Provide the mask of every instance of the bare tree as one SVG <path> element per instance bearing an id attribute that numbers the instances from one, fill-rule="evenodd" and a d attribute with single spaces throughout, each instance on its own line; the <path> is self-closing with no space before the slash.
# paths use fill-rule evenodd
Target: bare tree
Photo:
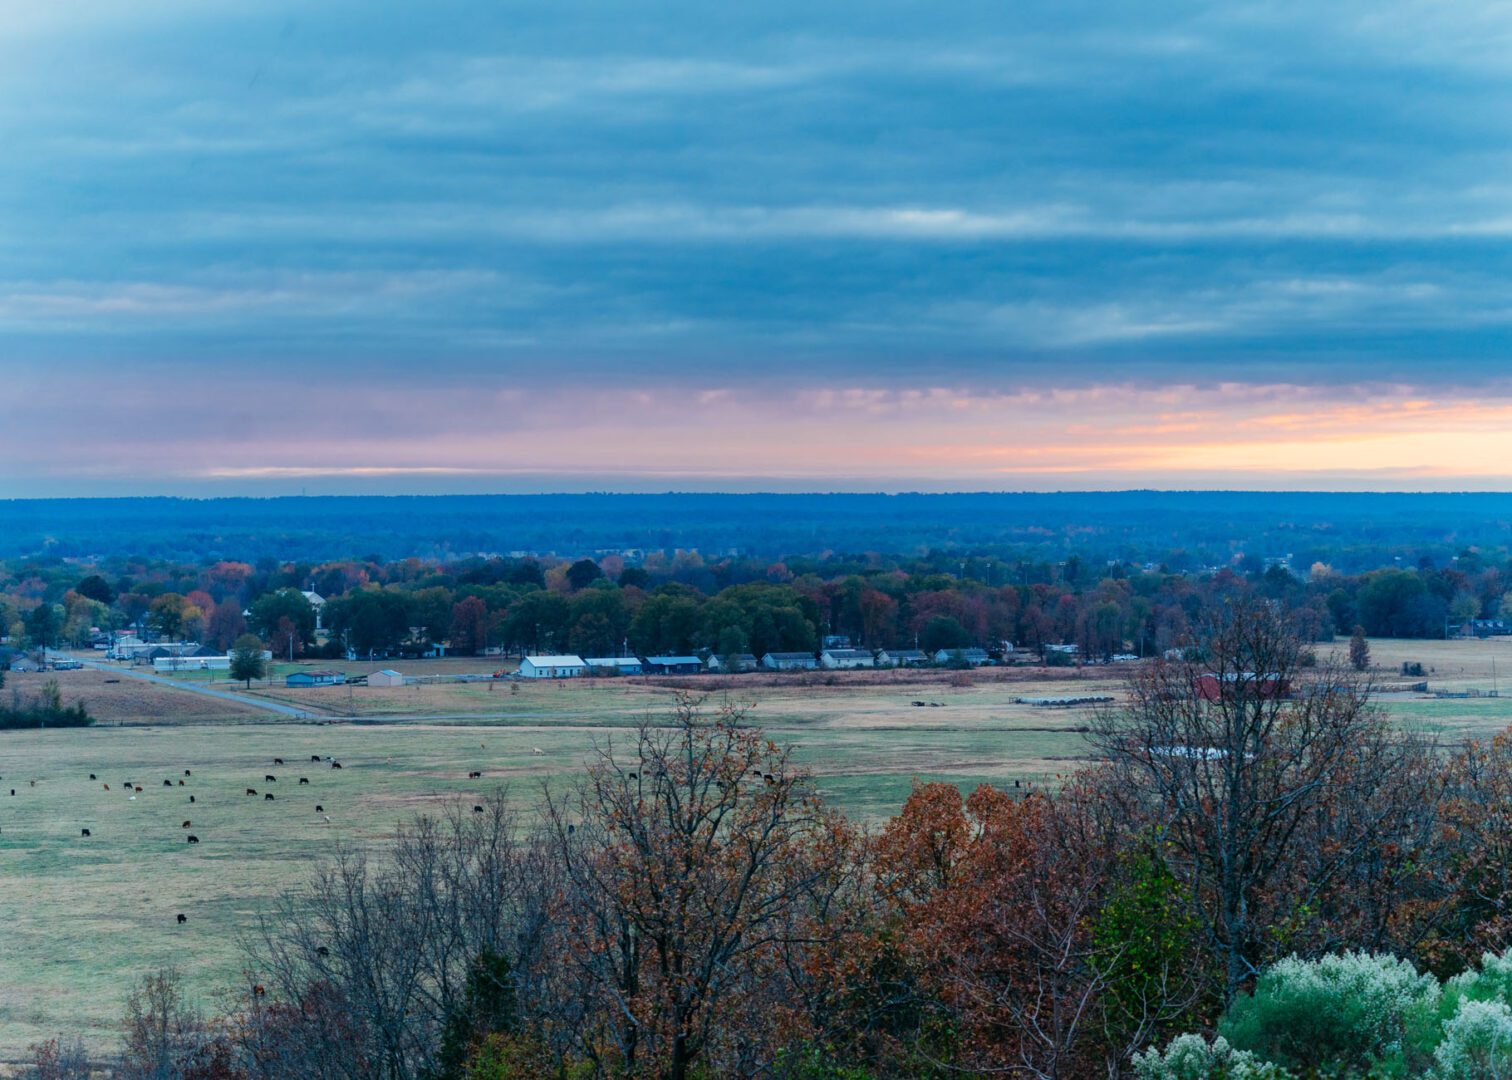
<path id="1" fill-rule="evenodd" d="M 247 946 L 253 972 L 267 983 L 278 1009 L 256 1001 L 252 1012 L 259 1023 L 247 1027 L 262 1040 L 252 1056 L 274 1062 L 288 1050 L 274 1045 L 275 1038 L 294 1031 L 302 1042 L 301 1053 L 319 1064 L 319 1075 L 365 1080 L 416 1080 L 433 1067 L 448 1020 L 463 1005 L 470 967 L 481 954 L 514 957 L 520 945 L 521 851 L 515 835 L 518 823 L 504 794 L 497 794 L 477 812 L 457 804 L 440 818 L 422 817 L 399 832 L 392 857 L 378 866 L 363 855 L 343 850 L 318 870 L 308 888 L 283 896 Z"/>
<path id="2" fill-rule="evenodd" d="M 1422 750 L 1414 739 L 1392 732 L 1381 712 L 1370 705 L 1369 684 L 1337 665 L 1307 668 L 1300 643 L 1277 610 L 1265 603 L 1237 603 L 1225 609 L 1202 636 L 1204 660 L 1156 664 L 1131 678 L 1129 705 L 1100 715 L 1091 738 L 1110 760 L 1115 777 L 1142 801 L 1188 891 L 1222 969 L 1222 996 L 1226 1002 L 1256 973 L 1272 946 L 1267 924 L 1269 911 L 1303 912 L 1364 858 L 1397 822 L 1392 801 L 1378 797 Z M 1309 870 L 1305 880 L 1294 871 L 1304 864 Z"/>
<path id="3" fill-rule="evenodd" d="M 712 721 L 701 715 L 699 698 L 679 696 L 669 728 L 641 727 L 629 752 L 619 756 L 612 745 L 600 746 L 585 778 L 564 795 L 547 795 L 550 840 L 563 871 L 561 955 L 565 979 L 581 995 L 583 1024 L 574 1031 L 578 1053 L 604 1068 L 626 1075 L 652 1074 L 683 1080 L 698 1066 L 721 1075 L 751 1075 L 768 1066 L 781 1041 L 773 1032 L 774 1018 L 784 1012 L 786 952 L 812 935 L 815 897 L 838 884 L 820 857 L 837 822 L 822 809 L 806 773 L 792 764 L 790 753 L 743 724 L 743 710 L 726 704 Z"/>

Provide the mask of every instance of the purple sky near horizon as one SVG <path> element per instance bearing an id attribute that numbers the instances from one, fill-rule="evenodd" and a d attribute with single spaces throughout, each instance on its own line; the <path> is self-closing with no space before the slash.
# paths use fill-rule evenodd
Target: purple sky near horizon
<path id="1" fill-rule="evenodd" d="M 942 11 L 899 2 L 631 8 L 592 0 L 540 5 L 449 0 L 424 8 L 334 0 L 298 7 L 238 0 L 20 0 L 0 43 L 0 496 L 566 490 L 946 490 L 1165 487 L 1475 489 L 1512 488 L 1512 184 L 1512 9 L 1501 3 L 1202 4 L 964 3 Z"/>

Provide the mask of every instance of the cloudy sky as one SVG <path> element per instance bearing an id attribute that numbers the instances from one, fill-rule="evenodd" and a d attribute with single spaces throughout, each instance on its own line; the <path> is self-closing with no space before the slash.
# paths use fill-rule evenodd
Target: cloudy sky
<path id="1" fill-rule="evenodd" d="M 1512 488 L 1512 4 L 1475 2 L 975 3 L 342 3 L 282 6 L 274 0 L 0 0 L 0 496 L 220 492 L 1185 487 Z"/>

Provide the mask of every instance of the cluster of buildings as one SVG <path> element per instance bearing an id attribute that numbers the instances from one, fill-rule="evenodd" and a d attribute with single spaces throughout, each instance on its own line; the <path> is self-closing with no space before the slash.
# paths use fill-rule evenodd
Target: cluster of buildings
<path id="1" fill-rule="evenodd" d="M 931 664 L 964 664 L 978 667 L 989 662 L 987 651 L 977 648 L 939 650 L 932 655 L 916 649 L 873 650 L 834 646 L 819 652 L 769 652 L 759 657 L 749 653 L 726 656 L 673 655 L 636 657 L 582 657 L 573 654 L 525 656 L 518 671 L 522 678 L 568 678 L 592 675 L 670 675 L 752 671 L 827 670 L 921 666 Z"/>

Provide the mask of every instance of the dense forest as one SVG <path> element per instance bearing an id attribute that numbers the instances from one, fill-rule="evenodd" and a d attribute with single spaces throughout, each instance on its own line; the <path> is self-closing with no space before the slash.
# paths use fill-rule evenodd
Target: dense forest
<path id="1" fill-rule="evenodd" d="M 809 775 L 734 709 L 680 697 L 674 713 L 595 753 L 581 776 L 517 803 L 504 793 L 411 822 L 385 859 L 338 853 L 270 910 L 244 945 L 246 980 L 211 1018 L 193 1008 L 175 971 L 150 973 L 129 997 L 119 1080 L 466 1080 L 761 1077 L 806 1080 L 1007 1075 L 1056 1079 L 1257 1080 L 1429 1076 L 1442 1080 L 1504 1079 L 1512 1062 L 1512 959 L 1505 955 L 1512 909 L 1512 850 L 1506 842 L 1512 744 L 1506 736 L 1447 748 L 1392 726 L 1352 667 L 1310 664 L 1292 621 L 1273 604 L 1235 602 L 1214 611 L 1194 635 L 1201 662 L 1155 662 L 1136 669 L 1127 702 L 1099 715 L 1090 734 L 1098 758 L 1051 791 L 918 785 L 896 816 L 874 830 L 856 825 L 822 802 Z M 83 1078 L 80 1048 L 67 1038 L 37 1047 L 36 1078 Z M 1198 689 L 1215 672 L 1221 693 Z"/>
<path id="2" fill-rule="evenodd" d="M 0 560 L 0 631 L 13 648 L 87 644 L 101 632 L 128 629 L 166 639 L 197 639 L 224 651 L 250 629 L 281 655 L 403 655 L 444 643 L 452 654 L 477 655 L 489 649 L 602 655 L 707 652 L 717 655 L 814 650 L 831 634 L 874 649 L 918 646 L 928 651 L 972 646 L 1044 654 L 1047 644 L 1074 644 L 1088 661 L 1119 654 L 1158 655 L 1183 646 L 1205 611 L 1233 597 L 1263 597 L 1289 610 L 1306 638 L 1326 641 L 1360 627 L 1373 636 L 1437 637 L 1501 618 L 1512 573 L 1505 549 L 1468 548 L 1348 574 L 1320 560 L 1306 565 L 1239 553 L 1219 567 L 1181 567 L 1096 560 L 1075 552 L 1053 562 L 942 550 L 916 557 L 832 554 L 774 560 L 743 556 L 653 551 L 636 558 L 472 557 L 451 560 L 362 558 L 315 562 L 213 560 L 189 563 L 133 556 L 83 560 L 53 554 Z M 306 590 L 322 597 L 321 632 Z"/>
<path id="3" fill-rule="evenodd" d="M 1163 564 L 1177 570 L 1224 565 L 1236 556 L 1287 558 L 1304 568 L 1320 560 L 1347 574 L 1428 558 L 1441 562 L 1465 547 L 1504 551 L 1512 521 L 1512 495 L 1486 493 L 1438 494 L 1126 491 L 1082 493 L 884 494 L 621 494 L 389 497 L 377 496 L 192 499 L 152 498 L 0 501 L 0 558 L 38 555 L 95 558 L 129 554 L 148 559 L 316 562 L 366 557 L 393 560 L 411 556 L 446 561 L 469 555 L 528 553 L 576 558 L 609 552 L 697 550 L 708 558 L 734 553 L 767 561 L 839 551 L 916 556 L 932 551 L 995 556 L 1010 561 L 1060 561 L 1074 553 L 1091 562 Z"/>

